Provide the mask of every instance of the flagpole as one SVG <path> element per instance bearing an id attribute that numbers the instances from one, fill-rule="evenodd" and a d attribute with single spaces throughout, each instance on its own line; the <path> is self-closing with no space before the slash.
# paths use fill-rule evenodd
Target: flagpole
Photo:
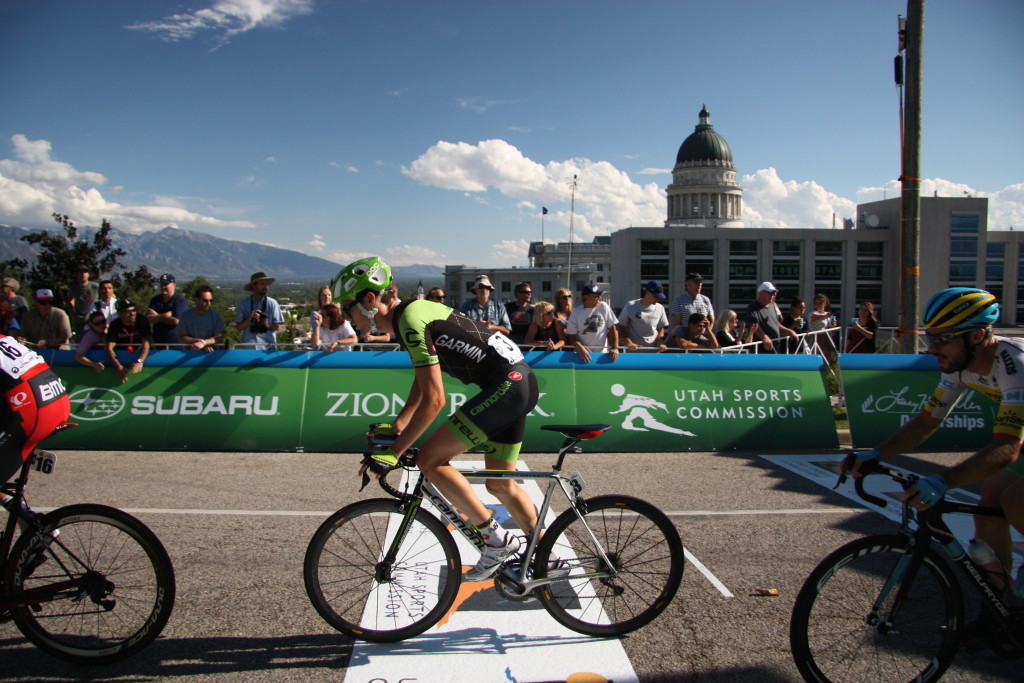
<path id="1" fill-rule="evenodd" d="M 571 277 L 572 261 L 572 253 L 574 233 L 574 207 L 575 195 L 577 187 L 577 175 L 574 174 L 573 178 L 570 184 L 571 188 L 571 208 L 569 228 L 568 262 L 567 273 L 567 288 L 573 292 Z"/>

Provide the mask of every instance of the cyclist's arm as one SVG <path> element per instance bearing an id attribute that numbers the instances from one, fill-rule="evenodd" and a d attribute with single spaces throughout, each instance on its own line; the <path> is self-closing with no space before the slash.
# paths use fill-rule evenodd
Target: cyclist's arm
<path id="1" fill-rule="evenodd" d="M 1020 445 L 1019 441 L 1003 438 L 996 438 L 987 445 L 964 461 L 942 472 L 943 476 L 950 488 L 961 488 L 981 481 L 995 474 L 1012 464 L 1018 456 Z"/>
<path id="2" fill-rule="evenodd" d="M 396 428 L 400 433 L 393 446 L 396 453 L 400 455 L 413 444 L 431 425 L 446 403 L 442 372 L 439 363 L 415 368 L 415 380 L 406 405 L 395 420 Z"/>
<path id="3" fill-rule="evenodd" d="M 923 412 L 917 415 L 901 427 L 881 444 L 877 448 L 883 459 L 887 459 L 914 449 L 932 435 L 942 425 L 942 420 Z"/>

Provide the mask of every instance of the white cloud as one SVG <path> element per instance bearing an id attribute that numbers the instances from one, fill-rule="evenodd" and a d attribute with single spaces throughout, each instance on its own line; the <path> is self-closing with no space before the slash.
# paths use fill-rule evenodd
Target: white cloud
<path id="1" fill-rule="evenodd" d="M 385 260 L 391 265 L 404 265 L 421 264 L 442 263 L 444 256 L 443 254 L 429 247 L 418 245 L 413 245 L 405 244 L 400 246 L 391 247 L 385 248 Z"/>
<path id="2" fill-rule="evenodd" d="M 833 222 L 836 228 L 843 228 L 842 218 L 853 218 L 856 211 L 856 202 L 831 193 L 814 181 L 782 181 L 775 168 L 761 169 L 754 174 L 742 176 L 741 183 L 744 187 L 743 202 L 744 206 L 743 215 L 745 227 L 758 227 L 833 228 Z"/>
<path id="3" fill-rule="evenodd" d="M 987 197 L 989 201 L 989 217 L 988 230 L 1024 229 L 1024 183 L 1013 184 L 995 192 L 979 191 L 966 184 L 942 179 L 922 179 L 920 193 L 923 198 L 934 195 L 950 197 L 964 196 Z M 891 180 L 881 186 L 859 188 L 857 192 L 857 203 L 864 203 L 888 198 L 899 197 L 901 193 L 901 187 L 898 180 Z"/>
<path id="4" fill-rule="evenodd" d="M 575 214 L 572 218 L 576 236 L 583 239 L 631 225 L 661 225 L 665 215 L 664 193 L 656 182 L 643 185 L 632 182 L 628 175 L 607 162 L 580 158 L 564 161 L 552 161 L 542 164 L 524 157 L 518 149 L 503 139 L 481 141 L 477 145 L 440 141 L 402 170 L 404 174 L 425 185 L 473 193 L 483 193 L 492 188 L 513 200 L 533 202 L 547 206 L 558 202 L 567 208 L 548 212 L 547 222 L 569 226 L 571 212 L 569 208 L 572 198 L 571 181 L 576 175 Z"/>
<path id="5" fill-rule="evenodd" d="M 504 240 L 492 245 L 491 260 L 495 263 L 500 264 L 504 267 L 521 266 L 527 266 L 529 263 L 529 241 L 524 239 L 517 240 Z"/>
<path id="6" fill-rule="evenodd" d="M 574 175 L 578 178 L 573 225 L 577 241 L 631 226 L 661 226 L 665 219 L 665 191 L 657 182 L 638 184 L 610 163 L 582 158 L 542 163 L 526 158 L 516 147 L 503 140 L 495 139 L 472 143 L 439 141 L 402 170 L 404 174 L 425 185 L 464 192 L 479 203 L 487 203 L 484 193 L 493 190 L 515 201 L 523 220 L 532 220 L 538 206 L 548 206 L 547 225 L 568 227 L 570 220 L 571 180 Z M 899 195 L 898 181 L 891 181 L 884 186 L 860 188 L 854 200 L 834 194 L 814 181 L 783 180 L 772 167 L 742 177 L 745 226 L 755 227 L 841 228 L 843 219 L 855 217 L 856 204 Z M 922 195 L 959 196 L 966 194 L 989 197 L 989 230 L 1024 229 L 1024 183 L 1011 185 L 992 193 L 978 191 L 964 184 L 937 179 L 922 181 Z M 670 169 L 645 168 L 637 175 L 663 175 L 670 182 Z M 506 251 L 505 242 L 495 246 L 496 253 Z M 519 253 L 512 249 L 509 261 L 519 260 Z"/>
<path id="7" fill-rule="evenodd" d="M 107 200 L 96 187 L 106 184 L 107 178 L 100 173 L 76 170 L 70 164 L 51 159 L 52 144 L 45 140 L 31 140 L 17 133 L 11 138 L 15 159 L 0 159 L 0 222 L 28 228 L 52 227 L 51 213 L 69 214 L 78 225 L 97 226 L 106 218 L 118 229 L 133 232 L 185 226 L 252 228 L 254 224 L 247 221 L 226 221 L 189 210 L 182 199 L 168 196 L 155 196 L 153 205 L 127 205 Z"/>
<path id="8" fill-rule="evenodd" d="M 216 0 L 211 7 L 167 16 L 159 20 L 129 25 L 127 29 L 154 33 L 167 42 L 176 42 L 190 39 L 203 32 L 212 32 L 221 43 L 226 42 L 233 36 L 261 27 L 277 27 L 298 16 L 310 13 L 313 9 L 313 0 Z"/>

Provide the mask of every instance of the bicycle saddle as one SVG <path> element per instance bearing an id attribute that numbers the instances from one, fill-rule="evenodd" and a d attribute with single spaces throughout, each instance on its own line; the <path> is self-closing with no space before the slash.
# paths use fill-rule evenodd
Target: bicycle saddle
<path id="1" fill-rule="evenodd" d="M 588 424 L 586 425 L 545 425 L 541 426 L 541 430 L 555 431 L 560 433 L 569 438 L 591 439 L 595 438 L 605 431 L 610 429 L 610 425 L 604 424 Z"/>

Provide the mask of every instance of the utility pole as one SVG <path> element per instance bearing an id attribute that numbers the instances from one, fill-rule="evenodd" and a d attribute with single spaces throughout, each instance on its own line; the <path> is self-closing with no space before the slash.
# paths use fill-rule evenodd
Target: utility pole
<path id="1" fill-rule="evenodd" d="M 896 80 L 901 92 L 900 112 L 901 160 L 901 260 L 899 324 L 901 353 L 917 354 L 917 331 L 920 317 L 920 164 L 922 69 L 923 25 L 925 0 L 907 0 L 907 19 L 899 18 L 899 48 L 896 60 Z M 905 52 L 906 62 L 903 69 L 903 56 Z"/>

